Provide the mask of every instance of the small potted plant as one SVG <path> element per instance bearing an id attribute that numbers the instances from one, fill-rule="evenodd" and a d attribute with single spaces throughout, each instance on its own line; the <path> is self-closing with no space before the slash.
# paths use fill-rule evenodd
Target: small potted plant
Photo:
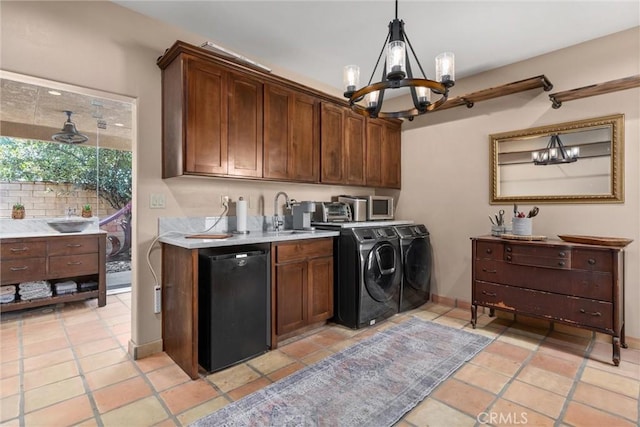
<path id="1" fill-rule="evenodd" d="M 12 208 L 12 219 L 23 219 L 25 216 L 25 209 L 23 204 L 19 203 L 15 203 Z"/>
<path id="2" fill-rule="evenodd" d="M 81 216 L 85 218 L 91 218 L 92 216 L 92 209 L 90 204 L 86 204 L 82 206 Z"/>

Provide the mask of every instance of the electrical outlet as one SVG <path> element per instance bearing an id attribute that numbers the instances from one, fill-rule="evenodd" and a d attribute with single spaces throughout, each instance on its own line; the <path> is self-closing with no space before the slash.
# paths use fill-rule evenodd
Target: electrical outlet
<path id="1" fill-rule="evenodd" d="M 230 198 L 229 196 L 221 196 L 221 207 L 229 206 Z"/>
<path id="2" fill-rule="evenodd" d="M 154 288 L 154 313 L 160 313 L 161 311 L 162 301 L 161 303 L 162 296 L 161 287 L 157 284 Z"/>
<path id="3" fill-rule="evenodd" d="M 151 194 L 150 197 L 150 203 L 149 207 L 152 209 L 164 209 L 166 206 L 165 198 L 164 194 L 160 193 L 156 193 L 158 194 Z"/>

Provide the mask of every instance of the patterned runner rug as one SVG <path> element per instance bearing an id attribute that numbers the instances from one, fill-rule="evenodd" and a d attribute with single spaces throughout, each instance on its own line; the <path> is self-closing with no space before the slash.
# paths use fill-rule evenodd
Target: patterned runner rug
<path id="1" fill-rule="evenodd" d="M 193 423 L 192 427 L 247 426 L 322 426 L 358 427 L 363 426 L 391 426 L 426 397 L 432 390 L 491 342 L 491 338 L 416 318 L 411 318 L 405 322 L 398 324 L 268 386 L 229 405 Z"/>

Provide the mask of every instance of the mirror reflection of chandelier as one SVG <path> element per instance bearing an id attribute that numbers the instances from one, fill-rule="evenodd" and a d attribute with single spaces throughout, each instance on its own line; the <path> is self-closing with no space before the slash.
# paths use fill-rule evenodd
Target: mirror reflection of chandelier
<path id="1" fill-rule="evenodd" d="M 557 134 L 552 134 L 547 147 L 543 150 L 532 152 L 532 160 L 535 165 L 544 165 L 568 163 L 576 162 L 579 158 L 580 150 L 578 146 L 567 148 L 564 145 Z"/>
<path id="2" fill-rule="evenodd" d="M 349 99 L 349 104 L 354 111 L 366 117 L 397 118 L 407 118 L 411 121 L 416 116 L 435 110 L 447 101 L 449 88 L 454 85 L 454 54 L 449 51 L 436 56 L 436 80 L 429 80 L 426 76 L 404 29 L 404 21 L 398 19 L 398 0 L 395 4 L 395 19 L 389 23 L 389 32 L 372 73 L 367 86 L 358 89 L 360 71 L 358 65 L 348 65 L 344 67 L 343 79 L 344 87 L 344 96 Z M 408 88 L 412 103 L 412 108 L 398 111 L 381 111 L 386 89 Z M 407 44 L 423 77 L 414 79 L 406 48 Z M 382 78 L 380 82 L 371 84 L 373 78 L 382 57 L 386 51 L 386 55 L 382 69 Z M 441 97 L 432 102 L 431 94 Z"/>

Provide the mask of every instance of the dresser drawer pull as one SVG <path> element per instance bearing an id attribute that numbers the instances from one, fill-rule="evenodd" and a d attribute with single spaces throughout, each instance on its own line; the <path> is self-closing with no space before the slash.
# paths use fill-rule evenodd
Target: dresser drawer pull
<path id="1" fill-rule="evenodd" d="M 488 292 L 483 290 L 482 293 L 484 295 L 493 297 L 497 296 L 497 293 L 493 292 Z"/>
<path id="2" fill-rule="evenodd" d="M 493 252 L 491 248 L 487 248 L 486 251 L 487 254 L 492 254 L 492 252 Z"/>
<path id="3" fill-rule="evenodd" d="M 592 258 L 588 259 L 588 264 L 590 265 L 594 265 L 596 264 L 596 260 Z"/>
<path id="4" fill-rule="evenodd" d="M 83 263 L 79 261 L 71 261 L 66 264 L 68 265 L 80 265 Z"/>
<path id="5" fill-rule="evenodd" d="M 19 252 L 23 252 L 28 251 L 28 247 L 24 247 L 20 248 L 11 248 L 10 251 L 14 253 Z"/>
<path id="6" fill-rule="evenodd" d="M 507 261 L 511 261 L 512 259 L 511 255 L 507 255 L 506 258 Z"/>
<path id="7" fill-rule="evenodd" d="M 560 261 L 559 263 L 558 261 L 558 265 L 562 267 L 565 266 L 565 262 L 564 261 Z"/>
<path id="8" fill-rule="evenodd" d="M 11 267 L 10 270 L 13 271 L 23 271 L 28 269 L 28 266 L 24 266 L 22 267 Z"/>
<path id="9" fill-rule="evenodd" d="M 482 271 L 488 273 L 495 273 L 498 271 L 494 269 L 492 270 L 486 269 L 488 268 L 483 268 Z"/>
<path id="10" fill-rule="evenodd" d="M 78 248 L 83 246 L 80 244 L 67 244 L 66 247 L 73 248 Z"/>
<path id="11" fill-rule="evenodd" d="M 512 252 L 512 248 L 510 247 L 506 247 L 506 252 Z"/>
<path id="12" fill-rule="evenodd" d="M 585 314 L 590 314 L 592 316 L 597 317 L 602 316 L 601 312 L 593 312 L 587 313 L 586 310 L 582 309 L 580 309 L 580 313 Z"/>
<path id="13" fill-rule="evenodd" d="M 566 253 L 562 251 L 557 254 L 561 257 L 565 257 L 566 255 Z"/>

